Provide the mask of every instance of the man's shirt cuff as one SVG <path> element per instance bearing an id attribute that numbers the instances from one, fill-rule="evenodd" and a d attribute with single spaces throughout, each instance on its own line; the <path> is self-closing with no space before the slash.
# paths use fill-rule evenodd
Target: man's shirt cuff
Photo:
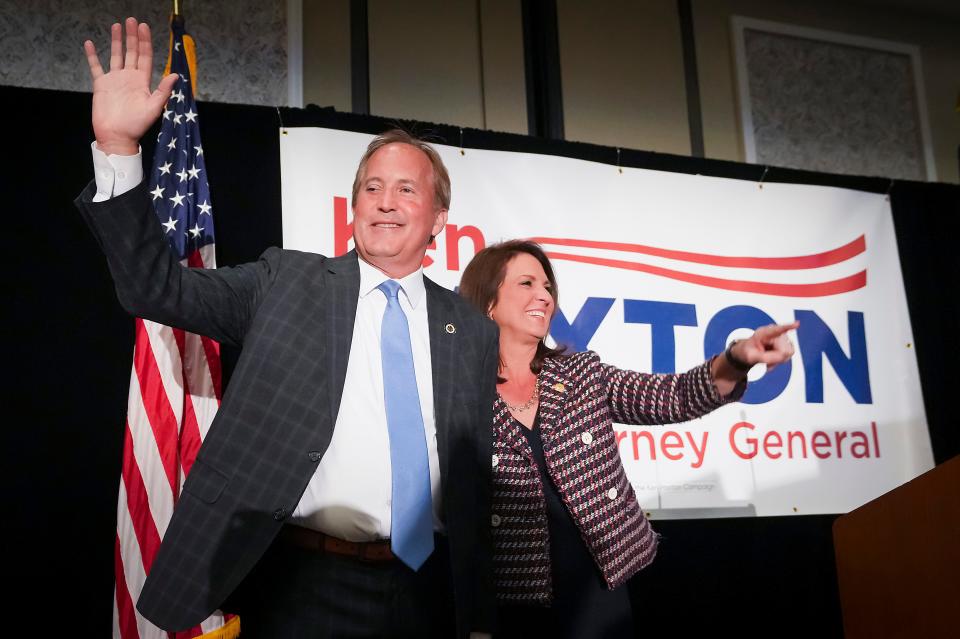
<path id="1" fill-rule="evenodd" d="M 101 202 L 123 194 L 137 186 L 143 179 L 142 156 L 138 146 L 138 153 L 132 156 L 108 155 L 98 149 L 95 141 L 91 145 L 97 191 L 93 198 L 92 202 Z"/>

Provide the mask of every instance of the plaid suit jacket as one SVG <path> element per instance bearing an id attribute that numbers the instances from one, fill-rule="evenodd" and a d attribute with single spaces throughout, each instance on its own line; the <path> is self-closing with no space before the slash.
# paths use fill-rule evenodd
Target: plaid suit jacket
<path id="1" fill-rule="evenodd" d="M 643 514 L 622 463 L 612 422 L 645 425 L 681 422 L 696 418 L 740 397 L 747 386 L 743 381 L 727 398 L 718 394 L 712 380 L 709 361 L 683 374 L 648 374 L 622 370 L 602 363 L 595 352 L 582 353 L 545 359 L 540 376 L 540 424 L 545 458 L 550 475 L 608 587 L 614 589 L 652 561 L 656 553 L 658 537 Z M 499 395 L 494 402 L 494 491 L 492 520 L 495 552 L 494 569 L 497 597 L 500 601 L 549 603 L 553 596 L 546 506 L 541 476 L 529 443 Z"/>
<path id="2" fill-rule="evenodd" d="M 344 383 L 358 299 L 359 271 L 356 252 L 337 258 L 271 248 L 257 262 L 213 270 L 186 269 L 170 253 L 144 185 L 103 203 L 91 203 L 96 186 L 91 183 L 75 202 L 103 248 L 121 305 L 131 314 L 206 335 L 223 343 L 242 345 L 242 353 L 218 413 L 199 452 L 138 603 L 139 612 L 162 628 L 179 631 L 196 625 L 225 600 L 263 554 L 294 509 L 331 439 Z M 492 545 L 490 531 L 491 421 L 498 355 L 497 327 L 452 293 L 425 278 L 444 520 L 448 533 L 459 634 L 492 629 Z"/>

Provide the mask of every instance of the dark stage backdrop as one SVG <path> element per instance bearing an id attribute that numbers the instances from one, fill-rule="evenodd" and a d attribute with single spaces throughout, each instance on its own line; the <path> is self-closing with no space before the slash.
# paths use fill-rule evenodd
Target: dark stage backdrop
<path id="1" fill-rule="evenodd" d="M 92 176 L 89 94 L 0 87 L 4 132 L 2 196 L 12 262 L 5 325 L 7 407 L 3 466 L 8 474 L 3 503 L 10 506 L 3 521 L 7 581 L 14 595 L 6 603 L 5 633 L 29 629 L 41 634 L 110 635 L 116 507 L 127 390 L 133 347 L 133 322 L 119 308 L 102 254 L 71 202 Z M 725 628 L 744 635 L 797 634 L 820 637 L 842 635 L 831 531 L 834 515 L 656 522 L 663 539 L 659 558 L 630 585 L 637 612 L 637 635 L 710 633 Z M 949 400 L 960 390 L 957 339 L 960 269 L 953 247 L 960 225 L 960 186 L 897 181 L 890 192 L 935 459 L 939 463 L 960 452 L 960 438 Z M 217 225 L 217 261 L 222 266 L 255 259 L 266 247 L 281 244 L 278 126 L 319 126 L 377 133 L 394 122 L 311 107 L 302 110 L 201 103 L 199 111 Z M 433 134 L 438 141 L 470 147 L 555 154 L 615 164 L 614 148 L 407 122 L 419 134 Z M 621 165 L 758 181 L 764 167 L 623 150 Z M 890 180 L 838 176 L 773 168 L 764 180 L 820 184 L 886 193 Z M 237 353 L 225 352 L 227 375 Z M 153 151 L 145 142 L 144 157 L 148 163 Z"/>

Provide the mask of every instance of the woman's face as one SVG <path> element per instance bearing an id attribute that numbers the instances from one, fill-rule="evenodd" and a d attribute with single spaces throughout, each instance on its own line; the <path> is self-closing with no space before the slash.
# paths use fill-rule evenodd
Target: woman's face
<path id="1" fill-rule="evenodd" d="M 551 285 L 539 261 L 534 257 L 526 253 L 518 253 L 506 265 L 504 279 L 499 288 L 496 302 L 490 312 L 490 316 L 498 325 L 502 335 L 520 339 L 529 338 L 533 341 L 538 341 L 548 333 L 550 321 L 554 311 L 554 302 L 549 290 Z"/>

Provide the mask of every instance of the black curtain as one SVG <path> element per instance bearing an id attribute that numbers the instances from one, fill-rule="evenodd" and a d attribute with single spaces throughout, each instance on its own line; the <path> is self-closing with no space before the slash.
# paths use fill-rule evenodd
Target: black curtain
<path id="1" fill-rule="evenodd" d="M 11 506 L 3 526 L 8 557 L 6 574 L 14 593 L 7 606 L 7 630 L 106 636 L 111 632 L 116 503 L 133 340 L 133 322 L 119 309 L 102 254 L 71 203 L 92 176 L 90 94 L 0 87 L 5 134 L 2 194 L 13 262 L 4 333 L 8 357 L 4 466 L 9 474 L 3 502 Z M 630 585 L 636 609 L 638 634 L 731 630 L 748 635 L 789 634 L 842 635 L 831 532 L 834 516 L 784 517 L 657 522 L 663 541 L 659 558 Z M 312 107 L 293 109 L 203 103 L 198 108 L 216 220 L 218 264 L 228 265 L 255 259 L 266 247 L 281 244 L 279 126 L 316 126 L 377 133 L 397 122 Z M 897 181 L 890 194 L 934 454 L 938 464 L 960 452 L 960 435 L 946 401 L 959 386 L 957 337 L 959 265 L 952 250 L 960 218 L 960 186 Z M 615 164 L 618 154 L 614 148 L 464 129 L 405 121 L 407 128 L 436 141 L 469 147 L 553 154 Z M 626 150 L 620 154 L 620 165 L 758 181 L 764 169 L 753 165 Z M 887 192 L 890 180 L 831 175 L 774 168 L 763 178 L 768 182 L 796 182 Z M 223 352 L 227 379 L 237 353 Z M 144 159 L 149 162 L 153 148 L 144 142 Z"/>

